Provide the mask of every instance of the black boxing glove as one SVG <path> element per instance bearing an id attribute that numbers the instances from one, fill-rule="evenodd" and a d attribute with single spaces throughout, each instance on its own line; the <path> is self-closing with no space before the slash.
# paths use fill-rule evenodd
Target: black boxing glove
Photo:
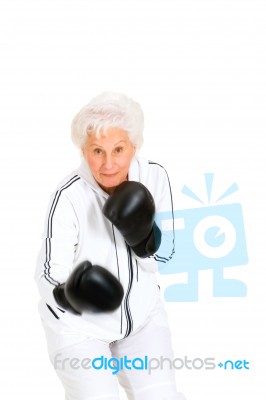
<path id="1" fill-rule="evenodd" d="M 149 191 L 142 183 L 134 181 L 125 181 L 119 185 L 109 197 L 106 202 L 103 208 L 103 213 L 121 233 L 127 243 L 138 256 L 144 258 L 154 254 L 159 248 L 161 241 L 161 232 L 160 230 L 154 221 L 155 209 L 154 199 Z"/>
<path id="2" fill-rule="evenodd" d="M 119 307 L 122 301 L 124 293 L 123 288 L 121 284 L 114 275 L 104 268 L 96 265 L 94 266 L 88 261 L 86 261 L 77 266 L 70 275 L 66 282 L 56 287 L 53 292 L 55 299 L 60 306 L 65 309 L 77 314 L 82 314 L 83 311 L 104 312 L 113 311 Z"/>

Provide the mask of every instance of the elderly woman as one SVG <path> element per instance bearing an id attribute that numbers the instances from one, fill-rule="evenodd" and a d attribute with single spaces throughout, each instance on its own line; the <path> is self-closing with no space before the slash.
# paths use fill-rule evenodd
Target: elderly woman
<path id="1" fill-rule="evenodd" d="M 185 398 L 176 391 L 170 332 L 155 273 L 158 269 L 158 263 L 166 263 L 174 251 L 173 232 L 162 233 L 155 222 L 155 212 L 172 211 L 171 191 L 166 171 L 161 165 L 141 158 L 136 154 L 143 141 L 143 113 L 138 103 L 120 93 L 104 92 L 96 97 L 75 116 L 72 125 L 72 140 L 81 149 L 82 159 L 80 167 L 65 178 L 51 197 L 46 217 L 42 245 L 38 259 L 35 277 L 41 297 L 39 310 L 47 341 L 49 357 L 64 387 L 67 400 L 108 399 L 119 399 L 117 378 L 129 399 L 179 400 Z"/>

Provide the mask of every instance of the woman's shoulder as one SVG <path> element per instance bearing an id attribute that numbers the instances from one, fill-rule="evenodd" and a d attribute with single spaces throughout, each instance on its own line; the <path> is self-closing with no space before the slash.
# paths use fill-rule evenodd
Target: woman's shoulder
<path id="1" fill-rule="evenodd" d="M 65 199 L 65 201 L 71 200 L 74 196 L 75 198 L 75 193 L 80 191 L 81 181 L 81 179 L 77 172 L 77 170 L 73 170 L 58 181 L 58 182 L 54 187 L 50 195 L 50 200 L 56 201 L 58 202 L 60 198 L 62 203 L 62 199 Z"/>
<path id="2" fill-rule="evenodd" d="M 167 172 L 163 165 L 156 161 L 138 157 L 139 178 L 138 180 L 146 186 L 155 198 L 160 198 L 165 189 L 169 187 L 169 180 Z"/>
<path id="3" fill-rule="evenodd" d="M 63 191 L 69 188 L 74 185 L 77 182 L 80 180 L 80 176 L 77 174 L 77 170 L 74 170 L 59 181 L 56 187 L 57 192 L 58 190 Z"/>
<path id="4" fill-rule="evenodd" d="M 159 162 L 155 160 L 147 159 L 142 157 L 138 157 L 138 161 L 140 170 L 140 175 L 147 178 L 160 179 L 165 179 L 167 176 L 167 172 L 164 166 Z"/>

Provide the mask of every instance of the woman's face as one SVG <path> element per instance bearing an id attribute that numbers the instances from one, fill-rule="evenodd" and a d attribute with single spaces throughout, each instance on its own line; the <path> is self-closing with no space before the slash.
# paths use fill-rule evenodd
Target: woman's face
<path id="1" fill-rule="evenodd" d="M 106 133 L 106 136 L 101 135 L 99 139 L 97 139 L 95 134 L 90 134 L 82 150 L 85 159 L 95 179 L 102 188 L 108 193 L 112 193 L 115 187 L 127 179 L 128 172 L 131 161 L 135 153 L 135 148 L 125 131 L 119 128 L 109 128 Z"/>

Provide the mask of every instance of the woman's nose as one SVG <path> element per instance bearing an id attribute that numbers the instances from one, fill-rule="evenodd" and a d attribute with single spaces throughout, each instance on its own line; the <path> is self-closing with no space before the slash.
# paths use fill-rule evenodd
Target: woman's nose
<path id="1" fill-rule="evenodd" d="M 105 160 L 104 165 L 106 169 L 112 169 L 114 165 L 114 160 L 112 155 L 108 155 L 108 153 L 105 158 Z"/>

